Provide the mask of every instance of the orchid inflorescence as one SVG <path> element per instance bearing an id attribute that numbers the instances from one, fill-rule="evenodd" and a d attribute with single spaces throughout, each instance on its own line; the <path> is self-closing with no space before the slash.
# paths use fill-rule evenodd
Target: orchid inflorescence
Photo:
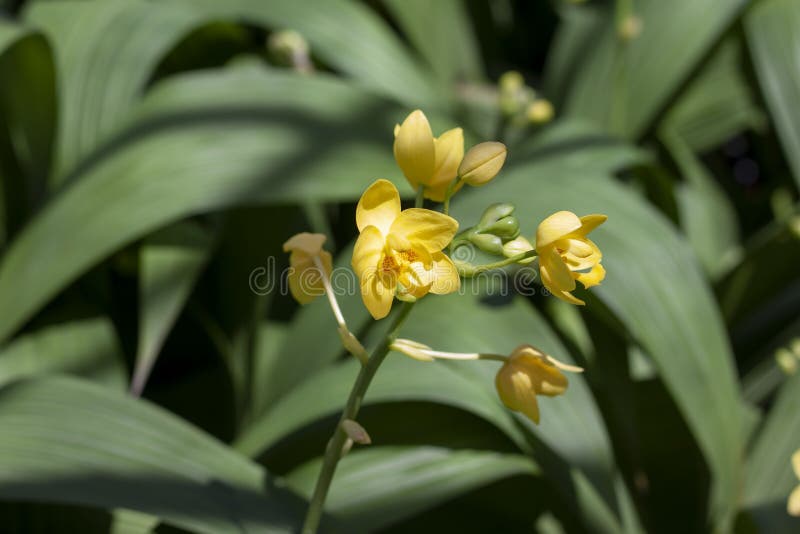
<path id="1" fill-rule="evenodd" d="M 337 461 L 356 441 L 353 431 L 360 401 L 375 371 L 389 351 L 399 352 L 417 360 L 490 360 L 502 362 L 495 383 L 500 400 L 510 409 L 521 413 L 538 425 L 540 418 L 537 396 L 557 396 L 565 392 L 569 382 L 563 372 L 582 372 L 582 368 L 561 362 L 532 345 L 521 345 L 509 355 L 498 354 L 442 352 L 415 340 L 398 338 L 399 329 L 414 303 L 430 293 L 442 295 L 458 291 L 462 278 L 514 264 L 528 264 L 538 260 L 542 284 L 554 296 L 573 305 L 586 304 L 572 293 L 579 281 L 586 289 L 600 283 L 605 276 L 600 249 L 586 236 L 607 219 L 604 215 L 578 216 L 570 211 L 559 211 L 544 219 L 538 226 L 534 245 L 521 234 L 513 203 L 490 204 L 476 224 L 459 232 L 460 223 L 449 214 L 450 199 L 466 185 L 480 188 L 495 179 L 506 161 L 507 149 L 501 142 L 482 142 L 465 153 L 462 128 L 453 128 L 435 138 L 425 113 L 416 109 L 394 128 L 394 154 L 397 164 L 417 194 L 417 206 L 403 210 L 399 192 L 392 182 L 379 178 L 366 189 L 358 202 L 355 219 L 359 233 L 350 264 L 358 277 L 363 303 L 376 321 L 388 316 L 396 299 L 405 302 L 383 342 L 370 356 L 348 328 L 330 285 L 331 255 L 323 249 L 325 235 L 302 233 L 288 239 L 283 248 L 291 253 L 289 283 L 292 296 L 303 305 L 325 292 L 335 316 L 344 347 L 361 361 L 363 366 L 327 451 L 304 529 L 313 533 Z M 449 257 L 448 253 L 467 244 L 499 258 L 496 262 L 478 265 Z M 441 204 L 441 211 L 423 208 L 424 198 Z"/>

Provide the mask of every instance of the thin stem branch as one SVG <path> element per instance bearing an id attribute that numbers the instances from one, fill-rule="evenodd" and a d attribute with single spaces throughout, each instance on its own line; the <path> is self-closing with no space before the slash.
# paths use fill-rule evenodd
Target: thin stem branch
<path id="1" fill-rule="evenodd" d="M 327 445 L 323 462 L 309 506 L 302 530 L 302 534 L 312 534 L 316 533 L 322 516 L 325 500 L 339 461 L 343 455 L 346 442 L 348 438 L 347 434 L 341 425 L 346 419 L 355 420 L 372 379 L 388 353 L 391 345 L 397 337 L 401 327 L 413 307 L 413 303 L 404 302 L 391 327 L 389 332 L 381 343 L 373 352 L 366 365 L 362 366 L 354 384 L 333 435 Z"/>
<path id="2" fill-rule="evenodd" d="M 489 271 L 495 269 L 501 268 L 505 266 L 513 264 L 523 260 L 536 257 L 538 255 L 534 249 L 505 259 L 500 261 L 488 264 L 467 267 L 456 262 L 456 266 L 461 276 L 466 277 L 472 277 L 480 273 Z"/>
<path id="3" fill-rule="evenodd" d="M 338 324 L 343 329 L 347 330 L 346 323 L 327 275 L 327 273 L 319 257 L 320 256 L 314 256 L 313 261 L 320 274 L 321 278 L 330 306 Z"/>
<path id="4" fill-rule="evenodd" d="M 461 181 L 461 177 L 456 177 L 448 186 L 445 195 L 443 207 L 443 212 L 445 215 L 449 215 L 450 204 L 450 200 L 454 193 L 456 188 Z"/>
<path id="5" fill-rule="evenodd" d="M 415 200 L 415 208 L 422 208 L 424 204 L 424 199 L 425 187 L 424 185 L 420 185 L 417 191 L 417 194 Z"/>

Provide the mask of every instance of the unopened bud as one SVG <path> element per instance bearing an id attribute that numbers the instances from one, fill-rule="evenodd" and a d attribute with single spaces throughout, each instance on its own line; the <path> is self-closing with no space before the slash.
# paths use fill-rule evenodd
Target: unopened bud
<path id="1" fill-rule="evenodd" d="M 371 439 L 366 430 L 356 421 L 350 419 L 346 419 L 341 422 L 341 428 L 354 443 L 365 445 L 371 444 Z"/>
<path id="2" fill-rule="evenodd" d="M 507 148 L 503 143 L 497 142 L 483 142 L 471 148 L 464 157 L 458 169 L 458 176 L 466 183 L 472 186 L 479 186 L 484 185 L 493 179 L 500 171 L 505 161 L 507 153 Z"/>
<path id="3" fill-rule="evenodd" d="M 517 218 L 513 216 L 508 216 L 502 218 L 491 225 L 483 229 L 483 232 L 497 236 L 504 242 L 509 241 L 515 238 L 519 235 L 519 222 Z"/>
<path id="4" fill-rule="evenodd" d="M 549 100 L 540 98 L 531 103 L 526 110 L 526 117 L 532 124 L 543 124 L 551 121 L 554 115 L 554 108 Z"/>
<path id="5" fill-rule="evenodd" d="M 477 229 L 481 231 L 489 227 L 502 218 L 510 216 L 515 211 L 515 206 L 510 203 L 495 203 L 485 209 L 477 226 Z"/>
<path id="6" fill-rule="evenodd" d="M 800 238 L 800 215 L 794 215 L 789 221 L 788 225 L 790 230 L 795 237 Z"/>
<path id="7" fill-rule="evenodd" d="M 778 365 L 785 374 L 790 375 L 794 374 L 797 370 L 798 366 L 798 362 L 794 355 L 787 348 L 781 348 L 776 351 L 775 358 Z"/>
<path id="8" fill-rule="evenodd" d="M 503 244 L 501 238 L 495 235 L 489 234 L 482 234 L 476 233 L 469 236 L 469 241 L 481 250 L 490 254 L 501 256 L 503 255 Z"/>
<path id="9" fill-rule="evenodd" d="M 508 242 L 503 245 L 503 254 L 509 258 L 532 251 L 534 247 L 531 244 L 525 237 L 520 236 Z M 526 264 L 535 260 L 535 258 L 531 257 L 519 261 L 520 264 Z"/>
<path id="10" fill-rule="evenodd" d="M 641 34 L 643 27 L 643 23 L 641 18 L 635 15 L 629 15 L 623 19 L 619 25 L 618 30 L 618 34 L 621 39 L 625 41 L 630 41 L 636 38 Z"/>
<path id="11" fill-rule="evenodd" d="M 310 59 L 309 45 L 303 36 L 299 33 L 293 30 L 281 30 L 271 34 L 267 42 L 267 47 L 270 54 L 274 61 L 280 65 L 294 68 L 302 72 L 310 72 L 313 68 Z"/>
<path id="12" fill-rule="evenodd" d="M 518 71 L 508 71 L 501 76 L 498 83 L 499 87 L 499 104 L 502 113 L 507 116 L 511 116 L 519 112 L 524 99 L 524 91 L 525 85 L 523 76 Z"/>

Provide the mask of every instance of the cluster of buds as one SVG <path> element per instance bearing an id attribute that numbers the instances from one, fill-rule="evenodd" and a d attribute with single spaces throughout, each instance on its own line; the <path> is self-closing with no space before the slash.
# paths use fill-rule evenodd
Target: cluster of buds
<path id="1" fill-rule="evenodd" d="M 499 78 L 499 104 L 501 112 L 508 120 L 517 125 L 529 124 L 538 125 L 550 122 L 553 118 L 555 113 L 552 103 L 548 100 L 539 96 L 533 88 L 525 84 L 523 76 L 518 71 L 508 71 Z"/>

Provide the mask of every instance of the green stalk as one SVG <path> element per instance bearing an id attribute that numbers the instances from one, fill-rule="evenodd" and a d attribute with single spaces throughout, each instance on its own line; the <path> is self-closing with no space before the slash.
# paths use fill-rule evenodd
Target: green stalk
<path id="1" fill-rule="evenodd" d="M 536 250 L 529 250 L 531 251 L 524 252 L 497 262 L 475 266 L 470 264 L 464 264 L 457 261 L 455 263 L 460 275 L 464 277 L 472 277 L 477 274 L 510 265 L 526 259 L 532 258 L 537 256 Z"/>
<path id="2" fill-rule="evenodd" d="M 333 435 L 327 445 L 323 462 L 309 506 L 302 530 L 302 534 L 316 534 L 323 512 L 324 504 L 339 461 L 343 455 L 345 445 L 348 437 L 342 426 L 343 421 L 347 419 L 355 421 L 367 390 L 376 372 L 390 350 L 390 346 L 398 336 L 401 327 L 413 307 L 413 303 L 404 302 L 388 333 L 379 346 L 373 351 L 366 364 L 362 365 Z"/>

